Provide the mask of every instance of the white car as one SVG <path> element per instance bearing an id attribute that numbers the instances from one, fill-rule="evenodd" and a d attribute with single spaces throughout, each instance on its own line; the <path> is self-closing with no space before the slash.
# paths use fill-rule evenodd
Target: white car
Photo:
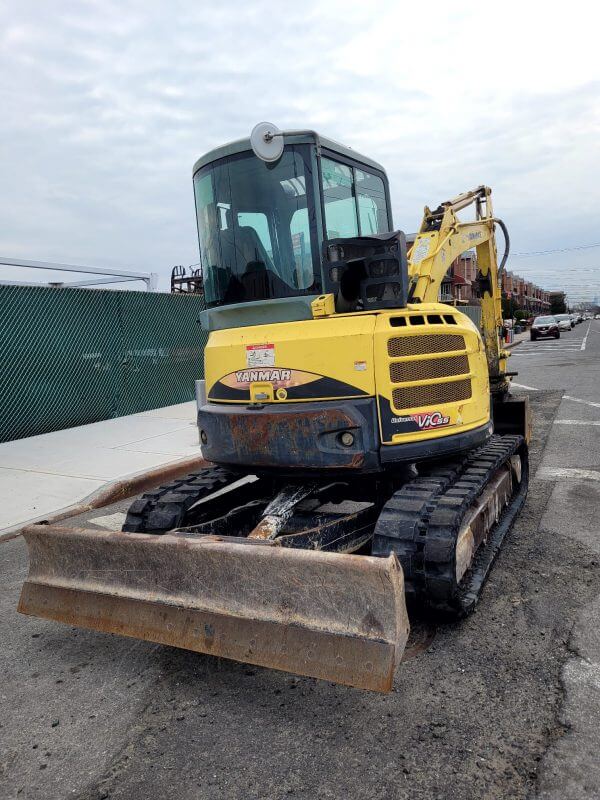
<path id="1" fill-rule="evenodd" d="M 565 313 L 563 314 L 558 314 L 554 316 L 557 321 L 559 325 L 559 330 L 564 331 L 570 331 L 574 327 L 574 323 L 572 320 L 571 315 Z"/>

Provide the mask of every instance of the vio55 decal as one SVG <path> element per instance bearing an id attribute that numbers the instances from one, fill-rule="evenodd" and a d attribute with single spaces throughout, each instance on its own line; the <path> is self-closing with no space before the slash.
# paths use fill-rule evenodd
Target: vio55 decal
<path id="1" fill-rule="evenodd" d="M 409 422 L 416 423 L 419 430 L 426 430 L 446 426 L 450 424 L 450 418 L 437 411 L 432 412 L 421 412 L 401 417 L 393 417 L 391 422 L 395 424 L 400 424 Z"/>

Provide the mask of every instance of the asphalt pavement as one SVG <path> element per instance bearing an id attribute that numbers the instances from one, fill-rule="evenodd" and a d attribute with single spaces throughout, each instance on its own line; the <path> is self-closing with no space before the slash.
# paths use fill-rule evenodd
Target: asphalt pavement
<path id="1" fill-rule="evenodd" d="M 546 512 L 541 521 L 541 530 L 552 535 L 569 537 L 580 544 L 590 555 L 596 576 L 600 557 L 600 320 L 583 322 L 570 332 L 562 333 L 560 340 L 524 342 L 514 350 L 510 366 L 520 371 L 516 381 L 531 394 L 558 386 L 564 393 L 538 473 L 538 479 L 551 482 L 554 486 Z M 538 788 L 540 797 L 546 800 L 563 800 L 600 797 L 600 630 L 600 597 L 595 596 L 583 607 L 574 623 L 569 641 L 572 656 L 563 666 L 561 679 L 564 696 L 559 718 L 564 727 L 563 733 L 549 749 L 541 764 Z"/>
<path id="2" fill-rule="evenodd" d="M 0 673 L 2 680 L 0 715 L 0 796 L 4 798 L 168 800 L 243 800 L 272 798 L 401 800 L 599 798 L 600 648 L 597 621 L 600 610 L 600 321 L 582 324 L 556 342 L 523 343 L 514 348 L 510 367 L 519 371 L 516 391 L 529 393 L 534 413 L 534 436 L 531 447 L 532 479 L 528 500 L 500 555 L 475 613 L 459 624 L 433 626 L 417 619 L 406 662 L 400 666 L 392 694 L 378 695 L 156 645 L 73 628 L 16 614 L 15 608 L 27 565 L 26 548 L 20 537 L 0 544 L 3 580 L 0 586 Z"/>

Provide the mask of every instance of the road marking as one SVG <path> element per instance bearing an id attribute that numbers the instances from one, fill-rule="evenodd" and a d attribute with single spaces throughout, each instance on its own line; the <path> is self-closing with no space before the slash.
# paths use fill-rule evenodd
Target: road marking
<path id="1" fill-rule="evenodd" d="M 588 336 L 590 331 L 591 325 L 591 320 L 590 322 L 587 331 L 583 339 L 581 346 L 581 350 L 584 351 L 586 347 L 586 344 Z"/>
<path id="2" fill-rule="evenodd" d="M 600 408 L 600 403 L 589 401 L 587 401 L 570 396 L 564 394 L 563 399 L 597 408 Z"/>
<path id="3" fill-rule="evenodd" d="M 530 391 L 538 391 L 537 387 L 532 387 L 520 384 L 513 382 L 512 385 L 516 388 L 524 389 Z"/>
<path id="4" fill-rule="evenodd" d="M 559 350 L 553 349 L 543 349 L 541 348 L 534 351 L 522 351 L 518 357 L 530 357 L 538 355 L 542 355 L 546 356 L 550 354 L 561 356 L 572 353 L 580 352 L 580 347 L 575 348 L 571 347 Z"/>
<path id="5" fill-rule="evenodd" d="M 583 420 L 561 419 L 557 419 L 559 420 L 554 420 L 554 424 L 576 425 L 585 426 L 593 425 L 594 426 L 600 426 L 600 421 L 596 420 Z"/>
<path id="6" fill-rule="evenodd" d="M 542 480 L 556 480 L 557 478 L 574 479 L 587 479 L 600 481 L 600 472 L 592 470 L 588 470 L 575 468 L 540 468 L 537 472 L 535 477 Z"/>
<path id="7" fill-rule="evenodd" d="M 578 403 L 583 404 L 595 408 L 600 408 L 600 403 L 589 401 L 584 400 L 567 395 L 563 395 L 563 400 L 567 400 Z M 539 391 L 539 389 L 535 387 L 531 387 L 513 382 L 511 386 L 529 391 Z"/>

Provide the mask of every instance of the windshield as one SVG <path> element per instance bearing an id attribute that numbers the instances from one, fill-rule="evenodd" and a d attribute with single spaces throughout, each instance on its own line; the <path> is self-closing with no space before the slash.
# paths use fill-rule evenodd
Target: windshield
<path id="1" fill-rule="evenodd" d="M 552 324 L 556 322 L 555 318 L 551 316 L 547 316 L 545 317 L 537 317 L 534 322 L 534 325 L 548 325 Z"/>
<path id="2" fill-rule="evenodd" d="M 571 319 L 570 315 L 566 314 L 558 314 L 560 315 L 556 315 L 555 319 L 559 321 L 568 320 L 570 321 Z"/>
<path id="3" fill-rule="evenodd" d="M 314 209 L 312 172 L 309 146 L 288 146 L 276 164 L 265 163 L 249 152 L 224 158 L 199 170 L 194 177 L 200 251 L 207 306 L 310 294 L 320 294 L 321 290 L 320 263 L 316 251 L 316 226 Z"/>

